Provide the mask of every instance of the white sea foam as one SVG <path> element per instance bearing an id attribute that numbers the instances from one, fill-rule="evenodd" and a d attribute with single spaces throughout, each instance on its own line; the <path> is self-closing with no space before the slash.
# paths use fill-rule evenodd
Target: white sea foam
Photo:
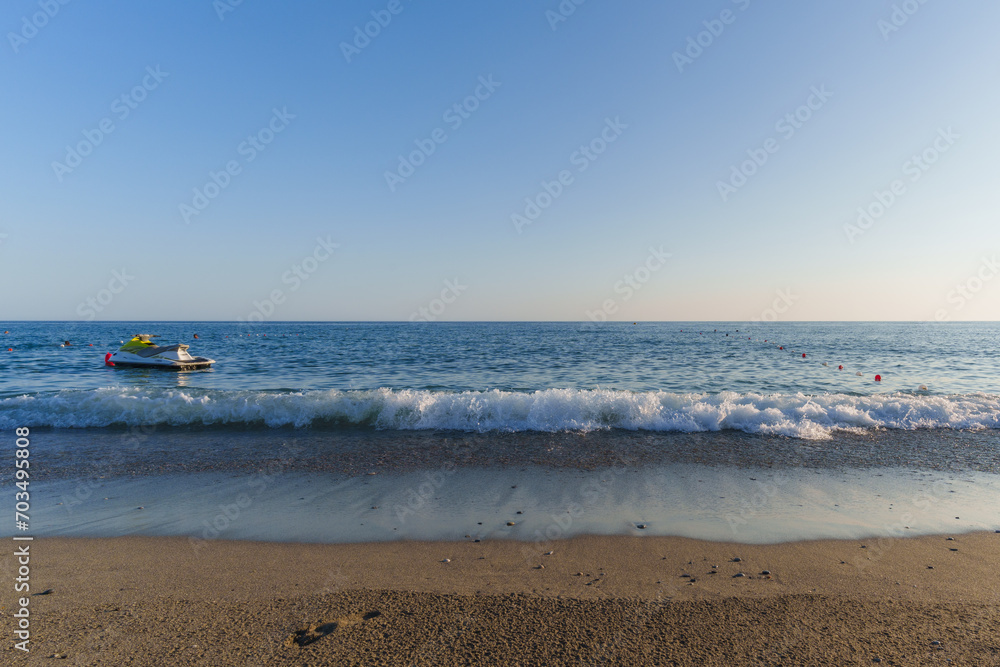
<path id="1" fill-rule="evenodd" d="M 888 429 L 1000 429 L 1000 396 L 992 394 L 934 396 L 897 393 L 865 396 L 842 394 L 769 394 L 747 393 L 690 394 L 609 390 L 550 389 L 531 392 L 487 391 L 450 392 L 387 389 L 340 391 L 275 392 L 172 389 L 105 388 L 94 390 L 67 390 L 52 394 L 25 395 L 0 400 L 0 428 L 9 429 L 19 426 L 86 427 L 153 424 L 186 425 L 259 424 L 302 427 L 324 422 L 409 430 L 444 429 L 481 432 L 558 431 L 588 431 L 613 428 L 668 432 L 699 432 L 729 430 L 823 440 L 837 430 Z"/>

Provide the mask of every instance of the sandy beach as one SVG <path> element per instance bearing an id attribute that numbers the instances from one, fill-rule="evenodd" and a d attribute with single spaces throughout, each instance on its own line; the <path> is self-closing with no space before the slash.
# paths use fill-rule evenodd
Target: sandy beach
<path id="1" fill-rule="evenodd" d="M 664 537 L 581 537 L 541 544 L 509 540 L 343 544 L 302 544 L 220 541 L 196 543 L 180 538 L 39 539 L 32 544 L 32 593 L 51 592 L 31 597 L 31 653 L 27 656 L 7 645 L 9 664 L 47 664 L 114 665 L 470 665 L 637 664 L 690 665 L 1000 664 L 1000 534 L 983 532 L 950 536 L 748 545 Z M 8 593 L 3 606 L 5 633 L 10 637 L 15 599 Z M 14 559 L 7 555 L 3 570 L 14 573 Z"/>

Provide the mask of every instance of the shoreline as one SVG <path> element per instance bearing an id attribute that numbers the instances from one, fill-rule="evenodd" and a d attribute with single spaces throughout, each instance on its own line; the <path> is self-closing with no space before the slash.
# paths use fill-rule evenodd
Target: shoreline
<path id="1" fill-rule="evenodd" d="M 322 544 L 209 541 L 197 549 L 185 538 L 38 538 L 32 545 L 32 592 L 53 589 L 43 597 L 32 597 L 33 655 L 64 654 L 96 664 L 116 664 L 126 656 L 140 664 L 236 664 L 360 664 L 481 664 L 598 662 L 648 664 L 867 664 L 877 657 L 885 664 L 921 664 L 951 659 L 953 664 L 998 664 L 1000 654 L 1000 533 L 981 532 L 874 540 L 825 540 L 756 545 L 666 537 L 581 536 L 540 545 L 512 540 Z M 9 555 L 4 569 L 15 567 Z"/>
<path id="2" fill-rule="evenodd" d="M 191 473 L 108 479 L 104 477 L 34 482 L 38 500 L 32 516 L 40 537 L 192 536 L 200 540 L 218 539 L 277 542 L 356 543 L 408 540 L 551 540 L 584 535 L 681 537 L 728 542 L 771 544 L 808 539 L 851 539 L 977 532 L 1000 528 L 1000 475 L 973 472 L 949 473 L 895 469 L 855 470 L 779 470 L 683 464 L 660 466 L 619 466 L 587 471 L 525 466 L 485 469 L 455 467 L 446 463 L 431 471 L 346 476 L 292 471 L 278 463 L 251 474 Z"/>

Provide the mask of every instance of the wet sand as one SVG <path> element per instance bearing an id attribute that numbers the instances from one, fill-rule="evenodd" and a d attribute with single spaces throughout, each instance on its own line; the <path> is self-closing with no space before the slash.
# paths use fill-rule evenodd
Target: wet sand
<path id="1" fill-rule="evenodd" d="M 37 539 L 32 545 L 32 592 L 53 591 L 31 598 L 32 639 L 29 657 L 4 646 L 10 664 L 175 665 L 495 665 L 622 664 L 705 665 L 1000 664 L 1000 534 L 986 532 L 949 536 L 746 545 L 666 537 L 581 537 L 541 544 L 502 540 L 451 542 L 398 542 L 331 545 L 216 541 L 194 543 L 184 538 Z M 11 637 L 15 594 L 9 588 L 3 599 L 4 636 Z M 3 573 L 12 575 L 17 565 L 11 555 L 0 557 Z"/>

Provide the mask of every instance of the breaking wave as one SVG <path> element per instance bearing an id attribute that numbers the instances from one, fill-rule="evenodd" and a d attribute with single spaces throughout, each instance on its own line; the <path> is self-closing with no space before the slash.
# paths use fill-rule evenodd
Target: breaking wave
<path id="1" fill-rule="evenodd" d="M 95 390 L 68 390 L 0 399 L 0 427 L 7 430 L 19 426 L 81 428 L 123 425 L 253 425 L 305 427 L 324 424 L 360 425 L 381 429 L 418 430 L 455 430 L 479 432 L 582 431 L 617 429 L 671 432 L 699 432 L 731 430 L 808 439 L 827 439 L 836 431 L 876 429 L 1000 429 L 1000 396 L 984 393 L 941 396 L 898 393 L 865 396 L 842 394 L 770 394 L 726 392 L 707 394 L 608 390 L 552 389 L 524 392 L 494 390 L 457 392 L 379 389 L 375 390 L 281 392 L 172 389 L 104 388 Z"/>

